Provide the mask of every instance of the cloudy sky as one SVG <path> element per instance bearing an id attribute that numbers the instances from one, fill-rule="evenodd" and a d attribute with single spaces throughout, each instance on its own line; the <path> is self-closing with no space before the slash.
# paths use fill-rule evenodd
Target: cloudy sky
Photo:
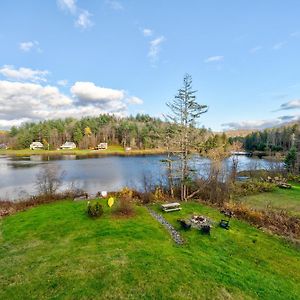
<path id="1" fill-rule="evenodd" d="M 216 130 L 242 128 L 263 128 L 298 119 L 300 115 L 300 4 L 299 0 L 206 1 L 160 0 L 88 0 L 1 0 L 0 5 L 0 129 L 7 129 L 13 125 L 19 125 L 23 122 L 70 116 L 78 117 L 103 113 L 114 113 L 120 116 L 139 113 L 147 113 L 154 116 L 160 116 L 167 111 L 166 102 L 172 99 L 182 82 L 183 75 L 187 72 L 192 75 L 199 102 L 209 106 L 209 112 L 202 117 L 201 124 Z"/>

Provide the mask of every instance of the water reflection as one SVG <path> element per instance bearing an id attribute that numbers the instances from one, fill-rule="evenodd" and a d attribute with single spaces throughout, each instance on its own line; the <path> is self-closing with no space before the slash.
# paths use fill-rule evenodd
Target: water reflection
<path id="1" fill-rule="evenodd" d="M 28 157 L 0 157 L 0 198 L 8 198 L 15 199 L 19 197 L 20 191 L 31 194 L 35 194 L 35 186 L 36 176 L 43 167 L 48 164 L 54 164 L 66 172 L 64 186 L 65 188 L 71 186 L 72 184 L 84 189 L 90 193 L 95 193 L 102 190 L 112 191 L 117 190 L 124 186 L 129 186 L 138 189 L 143 189 L 144 184 L 154 184 L 166 179 L 165 172 L 166 164 L 161 162 L 167 157 L 163 155 L 139 156 L 114 156 L 88 157 L 80 157 L 73 155 L 51 156 L 33 155 Z M 273 163 L 262 159 L 245 157 L 239 157 L 239 170 L 244 170 L 254 168 L 268 168 Z M 194 169 L 196 173 L 205 176 L 209 173 L 210 160 L 195 155 L 191 162 L 190 168 Z M 224 161 L 224 170 L 229 169 L 233 161 L 229 158 Z"/>

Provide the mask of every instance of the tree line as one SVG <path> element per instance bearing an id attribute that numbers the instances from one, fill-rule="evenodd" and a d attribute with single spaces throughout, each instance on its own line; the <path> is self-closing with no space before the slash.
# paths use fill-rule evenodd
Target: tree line
<path id="1" fill-rule="evenodd" d="M 249 134 L 244 137 L 230 137 L 229 140 L 232 144 L 233 141 L 238 141 L 242 143 L 245 150 L 250 151 L 265 151 L 280 152 L 278 151 L 286 152 L 290 150 L 291 148 L 296 147 L 300 138 L 300 128 L 299 124 L 293 124 L 293 125 L 274 128 L 266 129 L 262 131 L 255 131 Z"/>
<path id="2" fill-rule="evenodd" d="M 47 120 L 36 123 L 32 122 L 28 122 L 18 127 L 13 126 L 7 134 L 2 136 L 2 141 L 8 143 L 9 147 L 13 149 L 23 149 L 28 148 L 33 141 L 39 141 L 43 143 L 45 148 L 56 149 L 60 147 L 65 141 L 74 141 L 79 149 L 87 149 L 96 147 L 101 142 L 106 142 L 109 144 L 120 145 L 124 147 L 130 147 L 140 149 L 162 148 L 166 147 L 166 139 L 171 126 L 177 126 L 161 119 L 152 117 L 146 114 L 139 114 L 132 116 L 122 118 L 112 115 L 104 114 L 96 117 L 85 117 L 79 120 L 71 118 L 51 120 Z M 194 128 L 195 138 L 199 145 L 213 133 L 205 128 Z"/>

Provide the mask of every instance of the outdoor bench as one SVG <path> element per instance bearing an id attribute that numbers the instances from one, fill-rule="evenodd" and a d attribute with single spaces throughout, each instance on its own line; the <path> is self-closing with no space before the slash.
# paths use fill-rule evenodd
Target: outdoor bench
<path id="1" fill-rule="evenodd" d="M 165 212 L 177 211 L 181 210 L 180 203 L 174 202 L 176 203 L 170 203 L 161 205 L 162 210 Z"/>

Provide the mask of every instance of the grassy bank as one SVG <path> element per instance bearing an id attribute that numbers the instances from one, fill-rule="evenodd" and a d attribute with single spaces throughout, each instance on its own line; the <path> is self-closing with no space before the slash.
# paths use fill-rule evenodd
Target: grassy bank
<path id="1" fill-rule="evenodd" d="M 240 299 L 297 299 L 300 293 L 300 265 L 299 252 L 294 248 L 280 239 L 266 234 L 241 221 L 232 220 L 231 229 L 227 231 L 217 227 L 213 228 L 211 236 L 204 236 L 195 230 L 187 232 L 180 231 L 186 242 L 185 246 L 176 246 L 164 228 L 150 216 L 145 208 L 137 206 L 135 218 L 117 218 L 112 215 L 106 205 L 104 216 L 96 220 L 89 219 L 85 214 L 86 202 L 64 201 L 40 206 L 2 219 L 0 225 L 0 299 L 47 299 L 51 298 L 84 299 Z M 194 203 L 186 203 L 181 212 L 170 213 L 164 216 L 179 230 L 176 218 L 185 217 L 195 212 L 208 216 L 218 222 L 222 216 L 216 210 Z"/>
<path id="2" fill-rule="evenodd" d="M 292 214 L 300 217 L 300 184 L 294 183 L 292 185 L 292 189 L 283 189 L 277 188 L 274 192 L 262 193 L 241 198 L 240 201 L 245 204 L 254 208 L 260 209 L 264 209 L 270 207 L 279 210 L 283 209 L 287 211 Z"/>
<path id="3" fill-rule="evenodd" d="M 110 146 L 105 150 L 92 150 L 88 149 L 84 150 L 77 149 L 69 150 L 32 150 L 28 149 L 16 150 L 8 150 L 0 149 L 0 155 L 17 156 L 25 156 L 36 155 L 53 156 L 66 155 L 89 156 L 112 155 L 122 155 L 126 156 L 135 155 L 149 155 L 162 154 L 167 152 L 163 149 L 153 149 L 135 150 L 125 151 L 123 147 L 117 145 L 115 146 Z"/>

